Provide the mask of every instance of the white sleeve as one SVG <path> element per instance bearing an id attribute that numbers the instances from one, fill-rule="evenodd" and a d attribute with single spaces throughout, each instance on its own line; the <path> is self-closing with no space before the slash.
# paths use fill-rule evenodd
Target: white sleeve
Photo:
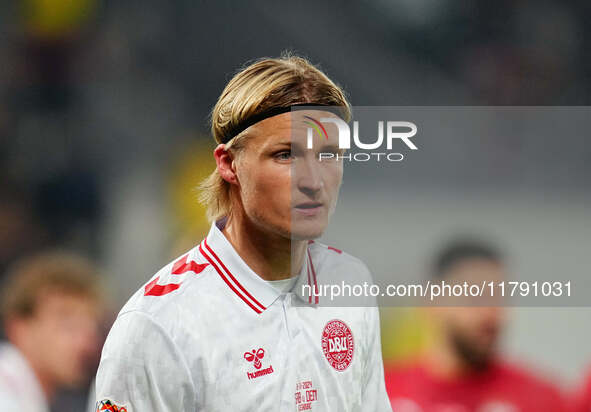
<path id="1" fill-rule="evenodd" d="M 378 412 L 392 412 L 391 405 L 386 391 L 385 384 L 383 361 L 381 347 L 379 311 L 376 302 L 376 306 L 366 308 L 368 331 L 368 337 L 366 364 L 364 369 L 363 390 L 363 404 L 365 409 Z"/>
<path id="2" fill-rule="evenodd" d="M 148 315 L 137 311 L 131 311 L 120 315 L 115 322 L 104 345 L 96 380 L 96 394 L 97 406 L 96 410 L 100 410 L 101 402 L 106 405 L 113 404 L 130 412 L 175 412 L 194 411 L 196 403 L 194 386 L 186 362 L 176 346 L 162 327 Z"/>

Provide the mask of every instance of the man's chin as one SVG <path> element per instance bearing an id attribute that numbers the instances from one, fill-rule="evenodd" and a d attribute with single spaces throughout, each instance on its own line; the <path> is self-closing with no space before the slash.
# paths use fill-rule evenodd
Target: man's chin
<path id="1" fill-rule="evenodd" d="M 302 219 L 292 215 L 291 228 L 291 240 L 312 240 L 321 237 L 325 231 L 328 224 L 328 220 L 326 216 L 318 216 L 314 218 L 306 219 L 307 218 Z"/>
<path id="2" fill-rule="evenodd" d="M 291 233 L 291 237 L 292 241 L 314 240 L 322 236 L 325 228 L 324 226 L 320 227 L 319 225 L 302 225 L 302 227 L 292 227 Z"/>

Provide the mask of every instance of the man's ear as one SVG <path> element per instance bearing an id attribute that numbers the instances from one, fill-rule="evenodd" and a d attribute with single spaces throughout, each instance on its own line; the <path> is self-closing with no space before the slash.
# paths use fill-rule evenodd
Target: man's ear
<path id="1" fill-rule="evenodd" d="M 234 160 L 231 155 L 227 149 L 225 144 L 219 144 L 214 151 L 214 157 L 216 162 L 217 170 L 220 175 L 223 179 L 229 183 L 237 185 L 238 181 L 234 164 Z"/>

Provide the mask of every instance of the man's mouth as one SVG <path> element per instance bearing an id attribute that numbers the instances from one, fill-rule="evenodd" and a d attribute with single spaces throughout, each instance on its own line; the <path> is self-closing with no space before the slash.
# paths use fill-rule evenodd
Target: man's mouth
<path id="1" fill-rule="evenodd" d="M 311 216 L 314 215 L 319 212 L 319 210 L 323 207 L 323 203 L 310 201 L 311 202 L 304 202 L 296 204 L 294 208 L 296 211 L 307 216 Z"/>
<path id="2" fill-rule="evenodd" d="M 300 203 L 296 205 L 296 208 L 305 209 L 310 209 L 322 206 L 322 203 L 320 202 L 303 202 L 305 203 Z"/>

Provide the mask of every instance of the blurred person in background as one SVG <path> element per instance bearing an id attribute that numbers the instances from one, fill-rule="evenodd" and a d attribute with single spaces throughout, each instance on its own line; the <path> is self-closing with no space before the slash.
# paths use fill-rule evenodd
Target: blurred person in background
<path id="1" fill-rule="evenodd" d="M 84 386 L 88 384 L 95 369 L 100 348 L 99 322 L 102 312 L 102 300 L 95 269 L 91 263 L 80 257 L 60 252 L 48 252 L 20 260 L 9 275 L 2 289 L 1 312 L 8 342 L 0 343 L 0 408 L 5 411 L 46 412 L 50 410 L 49 406 L 60 388 Z M 59 406 L 58 411 L 67 410 Z"/>
<path id="2" fill-rule="evenodd" d="M 415 361 L 386 365 L 386 385 L 393 409 L 397 412 L 535 412 L 568 410 L 565 399 L 555 386 L 536 377 L 529 371 L 502 359 L 498 349 L 499 339 L 505 324 L 506 314 L 501 302 L 495 301 L 498 306 L 477 306 L 461 297 L 455 297 L 445 302 L 445 307 L 431 307 L 426 309 L 433 326 L 432 340 L 423 354 Z M 483 242 L 465 239 L 452 242 L 442 249 L 434 264 L 432 282 L 463 283 L 499 282 L 507 279 L 506 267 L 500 254 L 495 248 Z"/>

